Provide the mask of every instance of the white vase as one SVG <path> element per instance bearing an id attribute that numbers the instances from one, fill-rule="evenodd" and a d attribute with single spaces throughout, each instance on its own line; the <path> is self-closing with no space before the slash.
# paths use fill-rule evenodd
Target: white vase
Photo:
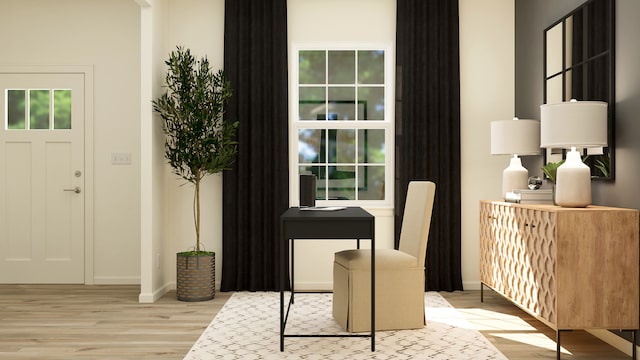
<path id="1" fill-rule="evenodd" d="M 503 199 L 506 199 L 506 193 L 511 192 L 515 189 L 528 189 L 528 170 L 522 166 L 521 159 L 517 157 L 513 157 L 510 161 L 510 165 L 503 170 L 502 189 L 502 193 Z"/>
<path id="2" fill-rule="evenodd" d="M 590 168 L 582 162 L 580 155 L 577 151 L 571 151 L 567 153 L 566 161 L 557 169 L 555 193 L 555 200 L 557 205 L 565 207 L 585 207 L 591 204 L 591 179 Z"/>

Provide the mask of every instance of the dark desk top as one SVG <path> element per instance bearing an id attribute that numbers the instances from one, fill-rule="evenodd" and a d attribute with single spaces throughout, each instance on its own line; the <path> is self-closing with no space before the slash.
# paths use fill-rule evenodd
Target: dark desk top
<path id="1" fill-rule="evenodd" d="M 335 210 L 302 210 L 297 207 L 292 207 L 285 211 L 281 216 L 281 220 L 296 220 L 311 219 L 311 218 L 319 220 L 323 219 L 332 220 L 342 219 L 349 220 L 361 220 L 364 218 L 374 218 L 374 216 L 360 207 L 346 207 L 345 209 Z"/>
<path id="2" fill-rule="evenodd" d="M 281 215 L 282 230 L 282 236 L 286 239 L 320 239 L 324 238 L 329 239 L 372 239 L 374 235 L 374 229 L 375 217 L 370 213 L 359 207 L 348 207 L 344 209 L 331 211 L 311 210 L 303 210 L 297 208 L 290 208 Z"/>

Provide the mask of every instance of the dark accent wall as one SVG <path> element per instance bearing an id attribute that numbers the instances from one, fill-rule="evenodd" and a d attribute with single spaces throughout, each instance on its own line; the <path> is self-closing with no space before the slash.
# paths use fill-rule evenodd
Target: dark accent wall
<path id="1" fill-rule="evenodd" d="M 616 104 L 615 131 L 616 153 L 616 168 L 615 181 L 597 180 L 592 182 L 593 204 L 634 208 L 640 208 L 640 67 L 637 62 L 640 57 L 640 43 L 637 38 L 640 33 L 640 23 L 637 18 L 640 13 L 640 0 L 617 0 L 615 5 L 616 59 L 615 67 L 616 75 Z M 542 103 L 543 91 L 543 48 L 543 30 L 564 15 L 587 1 L 583 0 L 535 0 L 515 0 L 515 52 L 515 115 L 521 118 L 540 119 L 539 107 Z M 524 165 L 529 169 L 530 175 L 541 175 L 542 157 L 524 157 Z"/>
<path id="2" fill-rule="evenodd" d="M 592 182 L 593 203 L 599 205 L 633 208 L 640 209 L 640 42 L 637 37 L 640 32 L 640 22 L 637 17 L 640 13 L 640 0 L 616 0 L 615 24 L 616 42 L 615 46 L 616 96 L 615 138 L 616 146 L 616 167 L 615 181 L 597 180 Z M 564 15 L 583 4 L 586 0 L 515 0 L 515 73 L 515 109 L 517 117 L 539 119 L 540 115 L 539 107 L 542 103 L 543 91 L 543 51 L 542 46 L 544 29 Z M 536 174 L 541 176 L 542 161 L 541 157 L 525 157 L 524 163 L 531 175 Z"/>

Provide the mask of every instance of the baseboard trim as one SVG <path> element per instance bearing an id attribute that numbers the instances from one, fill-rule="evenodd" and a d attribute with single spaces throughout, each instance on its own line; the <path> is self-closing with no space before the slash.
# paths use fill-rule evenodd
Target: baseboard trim
<path id="1" fill-rule="evenodd" d="M 331 282 L 296 282 L 294 286 L 295 287 L 295 291 L 332 291 L 333 289 L 333 283 Z"/>
<path id="2" fill-rule="evenodd" d="M 142 291 L 139 295 L 139 303 L 153 303 L 159 299 L 164 295 L 171 290 L 172 290 L 172 288 L 171 284 L 165 284 L 165 285 L 155 291 L 151 293 L 142 293 Z M 175 289 L 175 284 L 173 284 L 173 289 Z"/>
<path id="3" fill-rule="evenodd" d="M 480 281 L 463 281 L 463 286 L 464 290 L 480 290 L 481 288 L 480 283 L 481 285 Z"/>
<path id="4" fill-rule="evenodd" d="M 126 277 L 106 276 L 100 277 L 102 276 L 94 276 L 93 280 L 93 284 L 98 285 L 140 285 L 140 277 Z"/>

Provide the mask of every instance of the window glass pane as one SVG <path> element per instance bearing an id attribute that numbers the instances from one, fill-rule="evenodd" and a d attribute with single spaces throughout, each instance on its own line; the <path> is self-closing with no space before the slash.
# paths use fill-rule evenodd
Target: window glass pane
<path id="1" fill-rule="evenodd" d="M 384 84 L 384 51 L 378 50 L 372 51 L 358 51 L 358 84 Z"/>
<path id="2" fill-rule="evenodd" d="M 71 90 L 54 90 L 54 129 L 71 129 Z"/>
<path id="3" fill-rule="evenodd" d="M 328 113 L 326 110 L 325 87 L 299 87 L 299 120 L 316 120 L 321 118 L 324 119 L 324 114 Z M 322 114 L 322 116 L 318 115 Z"/>
<path id="4" fill-rule="evenodd" d="M 355 166 L 328 166 L 328 177 L 327 181 L 328 191 L 327 195 L 329 200 L 355 200 Z"/>
<path id="5" fill-rule="evenodd" d="M 308 51 L 299 51 L 299 84 L 326 84 L 326 51 L 318 51 L 310 50 Z"/>
<path id="6" fill-rule="evenodd" d="M 8 129 L 26 129 L 25 123 L 26 113 L 25 97 L 26 91 L 24 90 L 7 90 L 6 96 L 7 100 L 7 117 L 8 115 L 7 123 Z"/>
<path id="7" fill-rule="evenodd" d="M 322 145 L 321 141 L 325 138 L 321 135 L 327 130 L 315 129 L 299 129 L 298 148 L 298 163 L 317 163 L 324 159 L 324 152 L 320 150 Z"/>
<path id="8" fill-rule="evenodd" d="M 329 112 L 335 114 L 334 118 L 329 120 L 356 120 L 355 103 L 355 87 L 328 87 Z"/>
<path id="9" fill-rule="evenodd" d="M 355 84 L 355 51 L 328 51 L 328 84 Z"/>
<path id="10" fill-rule="evenodd" d="M 381 129 L 362 129 L 358 131 L 358 163 L 368 163 L 385 164 L 385 130 Z"/>
<path id="11" fill-rule="evenodd" d="M 338 130 L 334 129 L 328 129 L 328 135 L 329 139 L 328 144 L 329 148 L 328 149 L 329 163 L 338 163 L 345 164 L 343 163 L 355 164 L 355 129 L 342 129 Z"/>
<path id="12" fill-rule="evenodd" d="M 358 166 L 358 200 L 384 200 L 385 178 L 385 170 L 384 166 Z"/>
<path id="13" fill-rule="evenodd" d="M 30 96 L 30 129 L 49 129 L 50 107 L 50 90 L 29 90 Z"/>
<path id="14" fill-rule="evenodd" d="M 359 120 L 384 120 L 384 87 L 358 87 L 358 100 L 364 102 L 364 114 L 359 114 Z"/>

